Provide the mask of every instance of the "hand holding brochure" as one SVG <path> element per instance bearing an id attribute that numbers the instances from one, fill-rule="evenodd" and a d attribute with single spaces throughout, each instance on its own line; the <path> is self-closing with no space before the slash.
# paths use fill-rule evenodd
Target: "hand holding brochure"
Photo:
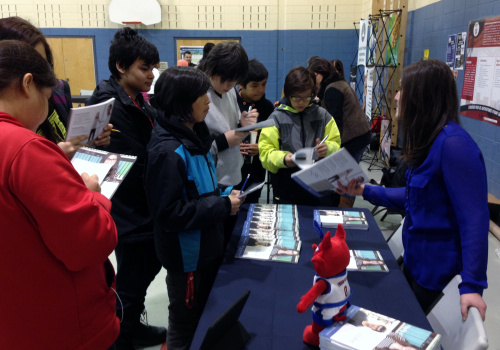
<path id="1" fill-rule="evenodd" d="M 101 193 L 109 199 L 111 198 L 132 167 L 137 158 L 136 156 L 132 156 L 108 152 L 100 150 L 83 147 L 81 147 L 75 154 L 71 162 L 80 175 L 85 172 L 90 175 L 97 174 L 101 188 Z"/>
<path id="2" fill-rule="evenodd" d="M 318 197 L 322 196 L 322 192 L 335 191 L 338 187 L 338 180 L 344 187 L 354 178 L 359 184 L 368 182 L 368 178 L 357 162 L 352 157 L 346 149 L 342 148 L 340 150 L 316 162 L 311 166 L 294 173 L 291 176 L 293 179 L 312 194 Z"/>
<path id="3" fill-rule="evenodd" d="M 88 135 L 88 139 L 84 140 L 79 144 L 84 144 L 93 145 L 96 137 L 103 132 L 103 128 L 109 123 L 115 98 L 112 98 L 104 102 L 94 105 L 75 108 L 71 108 L 70 114 L 68 119 L 68 123 L 66 141 L 68 141 L 83 135 Z"/>
<path id="4" fill-rule="evenodd" d="M 298 166 L 302 169 L 306 169 L 312 166 L 319 158 L 317 151 L 312 147 L 308 147 L 297 150 L 294 154 L 293 153 L 291 160 Z"/>

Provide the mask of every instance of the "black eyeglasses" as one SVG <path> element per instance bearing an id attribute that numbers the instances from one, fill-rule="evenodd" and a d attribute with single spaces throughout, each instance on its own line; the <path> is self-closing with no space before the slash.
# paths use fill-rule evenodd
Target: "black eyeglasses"
<path id="1" fill-rule="evenodd" d="M 299 103 L 300 101 L 309 102 L 311 101 L 312 97 L 313 96 L 303 97 L 296 96 L 292 96 L 291 95 L 290 100 L 295 103 Z"/>

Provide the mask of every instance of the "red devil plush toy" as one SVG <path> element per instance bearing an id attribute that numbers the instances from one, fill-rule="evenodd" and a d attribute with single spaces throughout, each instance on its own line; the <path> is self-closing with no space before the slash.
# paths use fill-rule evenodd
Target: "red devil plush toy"
<path id="1" fill-rule="evenodd" d="M 319 346 L 319 332 L 336 321 L 341 321 L 346 319 L 345 313 L 351 294 L 350 286 L 347 280 L 347 274 L 346 267 L 348 266 L 350 259 L 349 249 L 345 240 L 346 235 L 343 226 L 339 224 L 335 235 L 332 239 L 329 231 L 325 236 L 319 246 L 313 243 L 313 248 L 315 252 L 311 260 L 316 272 L 312 288 L 303 296 L 297 306 L 297 311 L 303 314 L 312 304 L 312 315 L 313 319 L 312 324 L 306 327 L 303 334 L 303 341 L 309 345 Z"/>

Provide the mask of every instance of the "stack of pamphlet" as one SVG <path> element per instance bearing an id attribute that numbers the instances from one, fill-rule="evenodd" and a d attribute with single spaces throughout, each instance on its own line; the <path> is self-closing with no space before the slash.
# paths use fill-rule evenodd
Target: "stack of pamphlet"
<path id="1" fill-rule="evenodd" d="M 326 228 L 336 228 L 338 224 L 342 224 L 345 229 L 354 229 L 367 230 L 369 227 L 368 222 L 363 212 L 355 210 L 323 210 L 314 210 L 314 220 L 319 224 Z"/>
<path id="2" fill-rule="evenodd" d="M 367 250 L 350 250 L 350 261 L 347 270 L 352 271 L 381 271 L 388 272 L 389 270 L 386 264 L 379 251 Z"/>
<path id="3" fill-rule="evenodd" d="M 239 258 L 280 261 L 297 263 L 300 255 L 301 242 L 299 236 L 299 227 L 297 209 L 296 205 L 256 204 L 251 204 L 249 208 L 248 215 L 238 244 L 238 248 L 235 256 Z"/>
<path id="4" fill-rule="evenodd" d="M 328 349 L 339 350 L 372 350 L 395 349 L 428 350 L 440 350 L 440 335 L 392 318 L 361 308 L 357 306 L 351 305 L 347 311 L 347 320 L 340 322 L 336 322 L 331 326 L 326 328 L 320 332 L 320 349 L 324 350 Z"/>

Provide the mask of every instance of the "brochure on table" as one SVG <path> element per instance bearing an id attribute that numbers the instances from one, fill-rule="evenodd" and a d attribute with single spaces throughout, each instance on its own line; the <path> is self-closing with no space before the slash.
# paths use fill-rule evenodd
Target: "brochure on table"
<path id="1" fill-rule="evenodd" d="M 255 204 L 251 204 L 248 212 L 247 219 L 244 224 L 237 251 L 235 256 L 239 258 L 290 262 L 297 263 L 300 256 L 301 242 L 299 236 L 299 229 L 297 209 L 295 205 Z"/>
<path id="2" fill-rule="evenodd" d="M 403 347 L 422 350 L 440 350 L 440 335 L 392 318 L 354 305 L 351 305 L 347 311 L 347 321 L 337 322 L 321 331 L 320 336 L 320 349 L 351 349 L 355 350 L 398 349 Z"/>
<path id="3" fill-rule="evenodd" d="M 319 224 L 326 228 L 336 228 L 338 224 L 342 224 L 345 229 L 354 229 L 367 230 L 369 226 L 368 222 L 363 212 L 355 210 L 345 210 L 315 209 L 314 212 L 314 220 Z"/>

